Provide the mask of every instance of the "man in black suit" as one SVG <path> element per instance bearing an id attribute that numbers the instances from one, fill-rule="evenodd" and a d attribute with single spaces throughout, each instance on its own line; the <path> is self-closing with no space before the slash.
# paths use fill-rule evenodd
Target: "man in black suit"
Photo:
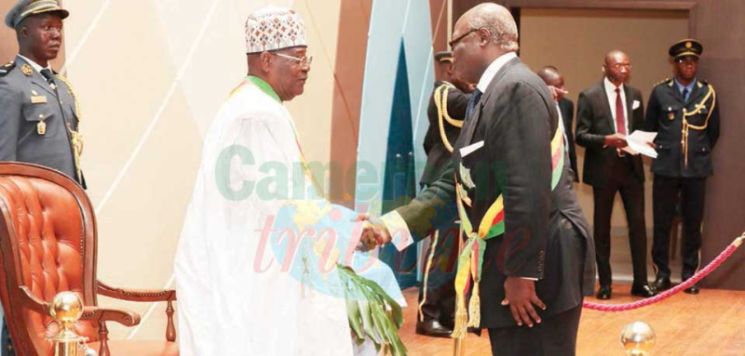
<path id="1" fill-rule="evenodd" d="M 580 93 L 578 101 L 577 126 L 576 138 L 578 144 L 586 148 L 583 181 L 593 187 L 594 207 L 594 235 L 600 284 L 597 295 L 598 299 L 609 299 L 612 293 L 611 288 L 612 277 L 610 262 L 610 226 L 613 204 L 616 194 L 620 192 L 627 218 L 633 268 L 633 282 L 631 295 L 646 297 L 654 296 L 654 291 L 648 286 L 646 262 L 647 243 L 644 210 L 644 174 L 641 156 L 624 151 L 627 145 L 626 135 L 642 127 L 644 121 L 642 100 L 640 91 L 626 84 L 631 73 L 631 64 L 628 56 L 623 51 L 613 50 L 606 55 L 603 66 L 604 78 L 593 86 Z"/>
<path id="2" fill-rule="evenodd" d="M 570 162 L 570 166 L 573 172 L 573 177 L 575 182 L 579 182 L 576 160 L 576 151 L 574 143 L 574 131 L 573 127 L 574 109 L 574 103 L 564 96 L 568 93 L 565 89 L 565 83 L 563 75 L 559 72 L 557 68 L 553 66 L 546 66 L 537 72 L 538 76 L 543 80 L 546 85 L 553 88 L 558 108 L 559 119 L 564 130 L 564 136 L 566 147 Z"/>
<path id="3" fill-rule="evenodd" d="M 446 170 L 451 159 L 454 144 L 460 132 L 469 98 L 468 92 L 472 91 L 468 84 L 464 83 L 454 76 L 452 63 L 454 58 L 449 50 L 435 53 L 435 72 L 437 80 L 428 108 L 429 127 L 423 145 L 427 158 L 420 184 L 423 189 L 435 182 L 440 175 Z M 416 333 L 438 337 L 449 337 L 452 331 L 455 303 L 455 291 L 453 286 L 458 249 L 459 228 L 454 219 L 450 224 L 431 233 L 431 243 L 427 252 L 423 282 L 419 294 L 419 314 L 416 325 Z"/>
<path id="4" fill-rule="evenodd" d="M 460 257 L 456 282 L 456 323 L 453 336 L 462 338 L 467 326 L 488 328 L 493 353 L 501 355 L 574 355 L 583 295 L 592 291 L 594 280 L 593 245 L 583 213 L 577 202 L 565 153 L 554 100 L 542 80 L 517 58 L 517 27 L 508 9 L 493 3 L 483 3 L 467 11 L 456 23 L 451 44 L 454 54 L 456 71 L 465 81 L 477 83 L 461 133 L 454 147 L 452 168 L 410 203 L 379 218 L 368 218 L 362 241 L 392 242 L 399 250 L 422 238 L 432 229 L 449 222 L 457 210 L 467 241 Z"/>
<path id="5" fill-rule="evenodd" d="M 719 136 L 719 107 L 713 86 L 697 78 L 698 63 L 703 47 L 697 40 L 685 39 L 671 46 L 669 52 L 675 78 L 665 80 L 655 86 L 650 96 L 649 105 L 645 120 L 646 130 L 658 132 L 655 142 L 658 156 L 653 162 L 651 170 L 654 174 L 653 191 L 654 233 L 652 255 L 657 271 L 655 285 L 661 290 L 670 288 L 669 247 L 670 232 L 676 205 L 680 202 L 683 224 L 683 260 L 682 279 L 686 280 L 694 275 L 699 265 L 699 252 L 702 242 L 701 229 L 704 207 L 706 178 L 713 173 L 711 152 Z M 696 285 L 685 290 L 688 294 L 696 294 L 700 291 Z"/>

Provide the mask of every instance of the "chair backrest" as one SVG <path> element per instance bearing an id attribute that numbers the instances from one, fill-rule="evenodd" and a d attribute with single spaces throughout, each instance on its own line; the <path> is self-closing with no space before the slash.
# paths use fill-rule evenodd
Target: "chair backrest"
<path id="1" fill-rule="evenodd" d="M 96 226 L 94 214 L 86 194 L 77 183 L 60 172 L 37 165 L 14 162 L 0 162 L 0 264 L 4 269 L 4 273 L 0 273 L 0 296 L 11 337 L 17 354 L 24 355 L 53 355 L 52 343 L 47 338 L 57 327 L 48 315 L 30 306 L 22 288 L 27 288 L 33 296 L 49 303 L 58 292 L 70 290 L 79 294 L 85 305 L 97 305 L 96 294 Z M 76 327 L 77 333 L 97 341 L 97 323 L 81 321 Z"/>

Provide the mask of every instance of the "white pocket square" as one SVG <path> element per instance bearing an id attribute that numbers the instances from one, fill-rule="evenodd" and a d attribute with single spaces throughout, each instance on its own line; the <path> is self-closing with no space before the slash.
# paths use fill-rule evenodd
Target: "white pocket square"
<path id="1" fill-rule="evenodd" d="M 464 147 L 463 146 L 460 150 L 461 157 L 465 157 L 476 151 L 484 146 L 484 142 L 483 140 Z"/>
<path id="2" fill-rule="evenodd" d="M 638 100 L 634 100 L 632 104 L 632 110 L 634 110 L 638 109 L 641 105 L 640 101 Z"/>

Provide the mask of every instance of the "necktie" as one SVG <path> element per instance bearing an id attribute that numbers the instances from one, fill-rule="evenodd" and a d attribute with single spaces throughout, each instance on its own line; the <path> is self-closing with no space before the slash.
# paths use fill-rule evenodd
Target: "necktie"
<path id="1" fill-rule="evenodd" d="M 465 120 L 468 120 L 475 109 L 476 105 L 479 101 L 482 95 L 482 92 L 478 89 L 476 89 L 472 94 L 467 105 L 465 117 Z"/>
<path id="2" fill-rule="evenodd" d="M 40 71 L 41 75 L 45 78 L 49 85 L 54 89 L 56 88 L 56 85 L 54 81 L 54 76 L 50 69 L 46 68 L 45 68 Z"/>
<path id="3" fill-rule="evenodd" d="M 617 87 L 615 90 L 616 94 L 616 132 L 622 134 L 626 135 L 625 119 L 625 115 L 624 110 L 623 101 L 621 97 L 620 88 Z"/>
<path id="4" fill-rule="evenodd" d="M 689 92 L 688 88 L 684 88 L 682 92 L 682 95 L 685 103 L 686 102 L 688 101 L 688 96 Z"/>

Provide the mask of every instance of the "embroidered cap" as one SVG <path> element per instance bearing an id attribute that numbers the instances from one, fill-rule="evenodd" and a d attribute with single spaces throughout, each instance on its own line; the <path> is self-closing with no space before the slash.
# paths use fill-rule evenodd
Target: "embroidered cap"
<path id="1" fill-rule="evenodd" d="M 256 53 L 300 46 L 307 46 L 305 34 L 305 28 L 302 20 L 298 14 L 292 10 L 275 7 L 266 7 L 248 16 L 245 27 L 247 53 Z"/>

